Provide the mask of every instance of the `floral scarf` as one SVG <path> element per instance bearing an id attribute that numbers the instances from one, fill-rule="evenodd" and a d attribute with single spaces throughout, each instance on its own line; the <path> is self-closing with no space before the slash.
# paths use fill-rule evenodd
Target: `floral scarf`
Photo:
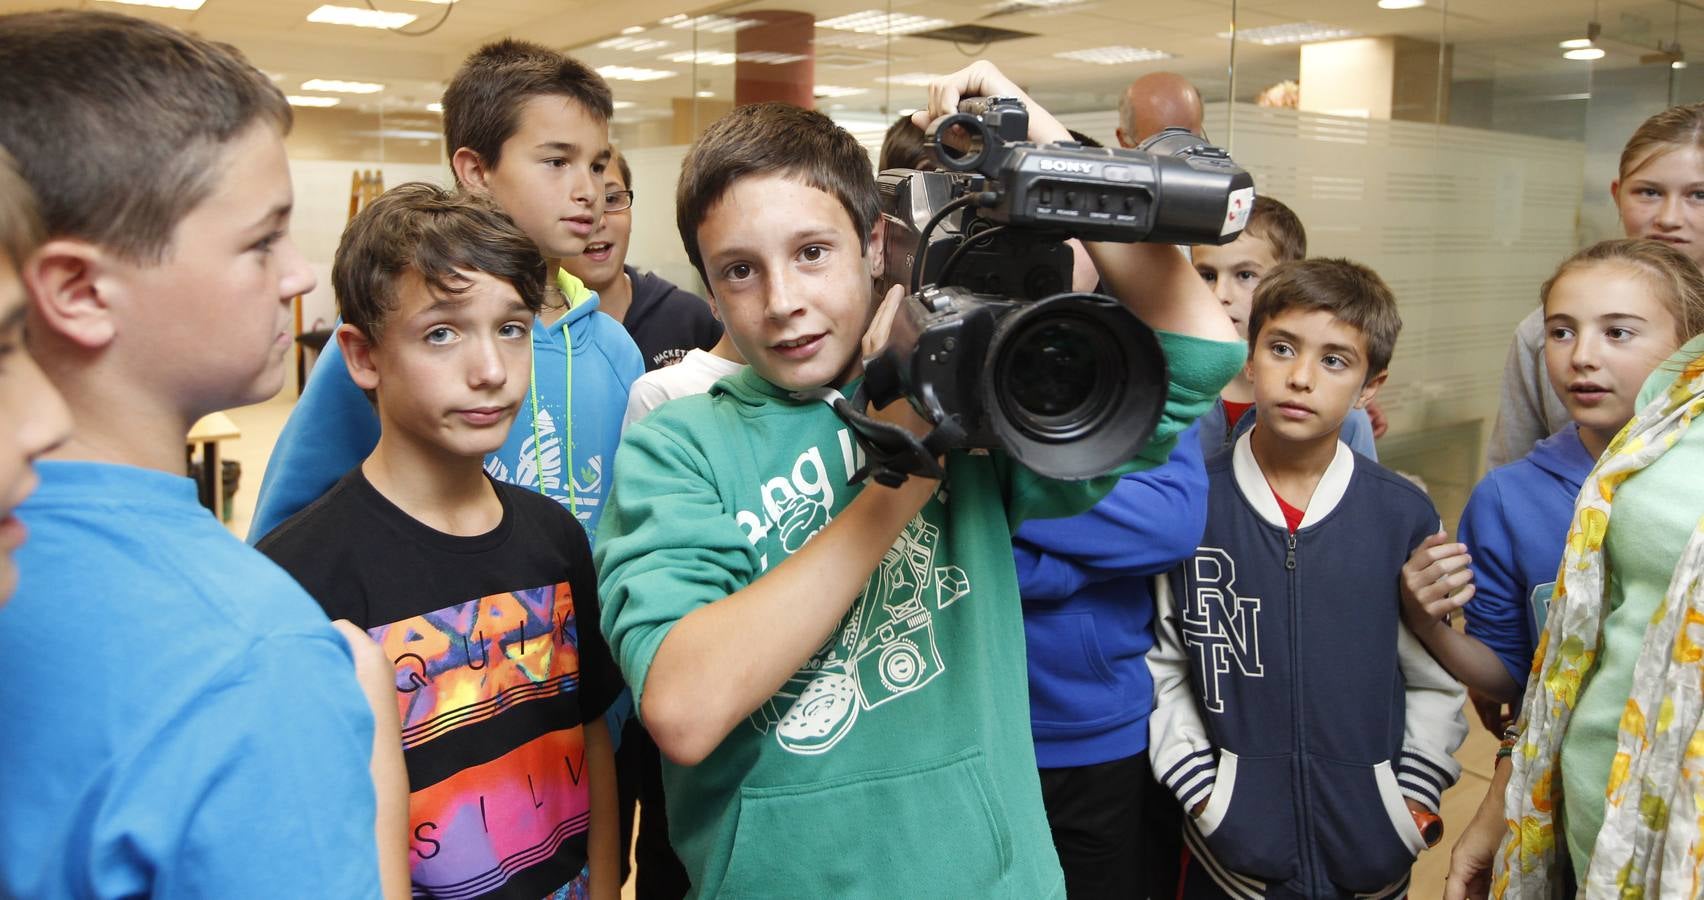
<path id="1" fill-rule="evenodd" d="M 1607 786 L 1604 825 L 1596 840 L 1581 893 L 1587 897 L 1660 898 L 1704 896 L 1704 696 L 1704 525 L 1702 521 L 1687 543 L 1664 598 L 1647 630 L 1636 666 Z M 1504 800 L 1509 830 L 1494 860 L 1492 897 L 1521 899 L 1561 897 L 1568 865 L 1560 860 L 1557 812 L 1563 799 L 1559 760 L 1564 736 L 1583 683 L 1597 657 L 1607 605 L 1604 543 L 1615 493 L 1621 484 L 1663 455 L 1704 410 L 1704 355 L 1691 360 L 1670 387 L 1636 416 L 1612 442 L 1583 485 L 1522 708 L 1521 735 L 1512 755 L 1513 769 Z"/>

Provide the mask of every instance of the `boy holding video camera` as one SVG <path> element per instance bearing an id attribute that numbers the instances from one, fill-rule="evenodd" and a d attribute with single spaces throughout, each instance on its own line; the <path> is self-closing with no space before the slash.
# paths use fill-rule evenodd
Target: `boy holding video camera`
<path id="1" fill-rule="evenodd" d="M 851 136 L 820 114 L 772 103 L 739 108 L 709 128 L 687 156 L 676 211 L 688 253 L 709 285 L 712 303 L 750 366 L 701 395 L 671 402 L 628 430 L 597 547 L 605 632 L 666 761 L 664 774 L 674 841 L 699 895 L 895 896 L 1059 897 L 1065 890 L 1042 808 L 1025 706 L 1024 638 L 1009 540 L 1023 518 L 1074 513 L 1091 505 L 1114 479 L 1069 484 L 1042 479 L 998 453 L 949 452 L 942 481 L 914 475 L 897 486 L 846 484 L 859 462 L 851 433 L 828 403 L 858 388 L 866 355 L 883 346 L 902 297 L 897 287 L 877 309 L 869 284 L 883 265 L 876 190 L 866 154 Z M 1173 372 L 1165 415 L 1135 467 L 1157 464 L 1233 373 L 1243 351 L 1217 304 L 1173 249 L 1142 245 L 1109 248 L 1114 288 L 1137 285 L 1130 306 L 1162 329 Z M 934 85 L 931 112 L 953 110 L 960 94 L 1022 96 L 996 69 L 982 62 Z M 919 436 L 930 428 L 906 402 L 871 410 L 874 416 Z M 1054 120 L 1032 104 L 1031 138 L 1046 142 L 1067 136 Z"/>

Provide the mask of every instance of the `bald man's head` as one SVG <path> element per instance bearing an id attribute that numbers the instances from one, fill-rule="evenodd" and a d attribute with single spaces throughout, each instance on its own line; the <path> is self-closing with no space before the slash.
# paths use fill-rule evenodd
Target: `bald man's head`
<path id="1" fill-rule="evenodd" d="M 1159 72 L 1146 75 L 1138 79 L 1127 88 L 1120 102 L 1120 125 L 1117 131 L 1118 141 L 1123 147 L 1134 148 L 1144 140 L 1168 127 L 1182 127 L 1199 135 L 1203 134 L 1203 104 L 1199 93 L 1189 80 L 1175 73 Z"/>

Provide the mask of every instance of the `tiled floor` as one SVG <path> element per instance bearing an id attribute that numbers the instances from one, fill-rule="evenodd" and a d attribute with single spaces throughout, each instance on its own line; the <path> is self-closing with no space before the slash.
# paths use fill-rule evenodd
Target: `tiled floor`
<path id="1" fill-rule="evenodd" d="M 1491 770 L 1497 739 L 1481 726 L 1470 710 L 1468 717 L 1473 729 L 1458 755 L 1464 770 L 1460 783 L 1444 797 L 1443 813 L 1447 834 L 1440 846 L 1423 853 L 1415 868 L 1411 895 L 1422 900 L 1441 897 L 1449 862 L 1449 850 L 1461 826 L 1470 820 L 1484 796 Z M 242 432 L 242 438 L 227 443 L 222 450 L 224 458 L 239 460 L 242 466 L 241 484 L 233 500 L 233 515 L 228 527 L 240 537 L 245 537 L 269 453 L 295 401 L 294 393 L 287 389 L 285 394 L 269 402 L 230 411 L 230 416 Z M 624 900 L 633 897 L 631 879 L 623 894 Z"/>

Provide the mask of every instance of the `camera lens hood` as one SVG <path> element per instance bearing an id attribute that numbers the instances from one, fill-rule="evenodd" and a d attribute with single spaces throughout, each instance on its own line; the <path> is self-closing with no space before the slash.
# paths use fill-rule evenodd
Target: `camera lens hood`
<path id="1" fill-rule="evenodd" d="M 982 406 L 993 432 L 1015 460 L 1045 477 L 1078 481 L 1107 474 L 1132 459 L 1150 438 L 1162 412 L 1168 378 L 1164 355 L 1155 333 L 1113 298 L 1091 293 L 1062 293 L 1019 306 L 1001 319 L 990 342 L 980 386 Z"/>

